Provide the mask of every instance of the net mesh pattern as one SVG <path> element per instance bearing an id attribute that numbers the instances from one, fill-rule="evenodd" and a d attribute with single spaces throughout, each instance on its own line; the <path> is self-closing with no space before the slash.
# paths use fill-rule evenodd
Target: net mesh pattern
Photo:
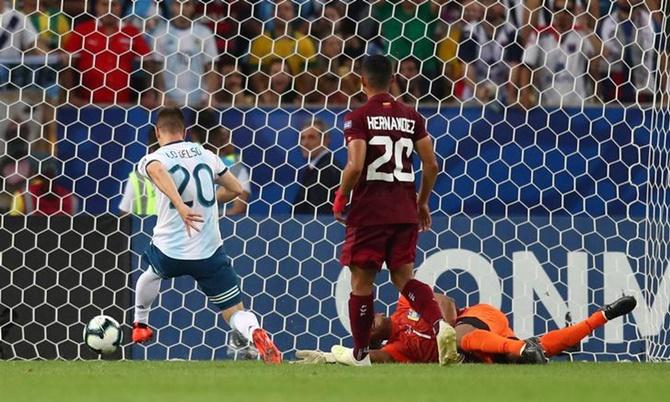
<path id="1" fill-rule="evenodd" d="M 225 249 L 239 275 L 245 304 L 256 313 L 284 352 L 350 342 L 346 308 L 348 274 L 337 261 L 344 228 L 332 219 L 330 200 L 347 157 L 342 132 L 344 114 L 365 102 L 358 68 L 366 54 L 385 54 L 393 59 L 396 75 L 390 92 L 402 102 L 416 107 L 425 118 L 442 169 L 429 204 L 434 213 L 433 229 L 420 235 L 416 275 L 465 305 L 487 302 L 503 309 L 519 337 L 533 336 L 574 323 L 624 293 L 636 295 L 641 304 L 630 317 L 613 322 L 567 353 L 570 358 L 593 360 L 663 360 L 669 358 L 668 181 L 668 121 L 667 2 L 659 0 L 577 1 L 408 0 L 98 1 L 3 1 L 0 41 L 0 222 L 0 358 L 96 358 L 82 343 L 83 324 L 96 314 L 109 314 L 124 324 L 125 344 L 114 357 L 208 359 L 229 357 L 229 330 L 189 277 L 165 282 L 149 323 L 157 329 L 157 340 L 145 346 L 129 345 L 128 323 L 132 321 L 133 287 L 144 266 L 139 262 L 154 226 L 148 183 L 132 179 L 131 171 L 150 146 L 157 111 L 166 104 L 183 109 L 189 137 L 219 154 L 245 186 L 245 200 L 220 207 Z M 376 311 L 392 313 L 398 296 L 384 270 L 378 279 Z M 309 156 L 314 164 L 326 154 L 327 163 L 310 176 Z"/>

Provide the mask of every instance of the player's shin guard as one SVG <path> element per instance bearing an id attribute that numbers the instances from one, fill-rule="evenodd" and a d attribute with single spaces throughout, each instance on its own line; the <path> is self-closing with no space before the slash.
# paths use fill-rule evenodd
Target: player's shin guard
<path id="1" fill-rule="evenodd" d="M 547 357 L 554 356 L 571 347 L 579 342 L 597 328 L 605 324 L 608 321 L 602 311 L 597 311 L 585 320 L 571 326 L 549 332 L 540 338 L 541 345 L 544 350 Z"/>
<path id="2" fill-rule="evenodd" d="M 369 346 L 372 325 L 374 318 L 374 299 L 372 294 L 364 296 L 359 296 L 351 293 L 349 301 L 349 313 L 351 330 L 354 341 L 354 347 L 353 354 L 355 359 L 360 360 L 364 359 L 367 355 Z"/>
<path id="3" fill-rule="evenodd" d="M 146 271 L 141 274 L 137 282 L 135 292 L 135 309 L 134 322 L 143 324 L 147 324 L 149 312 L 154 301 L 159 294 L 161 278 L 149 267 Z"/>
<path id="4" fill-rule="evenodd" d="M 434 297 L 434 294 L 432 288 L 424 283 L 412 278 L 401 291 L 402 295 L 409 301 L 413 310 L 420 314 L 421 318 L 432 324 L 436 335 L 439 330 L 439 322 L 442 318 L 442 313 Z"/>
<path id="5" fill-rule="evenodd" d="M 459 345 L 460 349 L 466 352 L 477 352 L 491 354 L 511 354 L 519 356 L 525 344 L 524 341 L 506 338 L 489 331 L 477 329 L 468 333 L 462 337 Z"/>

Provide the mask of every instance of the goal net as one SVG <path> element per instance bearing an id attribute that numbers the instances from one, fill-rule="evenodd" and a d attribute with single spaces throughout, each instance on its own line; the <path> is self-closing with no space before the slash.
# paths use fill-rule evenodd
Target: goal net
<path id="1" fill-rule="evenodd" d="M 463 306 L 486 302 L 503 310 L 520 339 L 579 322 L 602 305 L 628 293 L 640 302 L 631 315 L 610 322 L 563 357 L 582 360 L 667 360 L 670 356 L 669 184 L 670 137 L 667 48 L 667 2 L 659 0 L 578 1 L 568 0 L 460 0 L 208 1 L 1 1 L 0 60 L 0 359 L 89 359 L 98 357 L 83 345 L 83 325 L 97 314 L 109 314 L 124 325 L 124 344 L 113 359 L 197 359 L 244 358 L 232 344 L 230 330 L 189 277 L 164 282 L 149 320 L 157 335 L 154 341 L 142 347 L 129 343 L 135 282 L 145 267 L 140 262 L 155 223 L 152 185 L 132 174 L 135 164 L 148 152 L 157 110 L 164 104 L 183 108 L 190 138 L 217 152 L 245 186 L 244 199 L 222 206 L 220 224 L 226 250 L 240 278 L 244 304 L 255 312 L 287 358 L 297 349 L 328 349 L 335 344 L 349 344 L 347 305 L 350 278 L 337 261 L 345 229 L 328 211 L 347 155 L 342 134 L 344 114 L 365 102 L 358 73 L 364 54 L 385 54 L 394 59 L 397 73 L 391 94 L 418 109 L 426 119 L 441 168 L 430 202 L 434 226 L 420 235 L 416 275 Z M 377 281 L 375 311 L 391 314 L 399 296 L 383 270 Z"/>

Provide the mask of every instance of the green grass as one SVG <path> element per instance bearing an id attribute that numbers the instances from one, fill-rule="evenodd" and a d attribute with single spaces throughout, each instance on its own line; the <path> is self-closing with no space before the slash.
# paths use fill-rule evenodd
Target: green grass
<path id="1" fill-rule="evenodd" d="M 410 401 L 539 401 L 543 402 L 602 401 L 650 402 L 670 400 L 670 364 L 602 363 L 553 363 L 546 366 L 508 366 L 462 365 L 444 368 L 434 365 L 390 365 L 367 368 L 352 368 L 340 366 L 292 366 L 269 367 L 256 362 L 162 362 L 104 361 L 82 362 L 41 361 L 37 362 L 0 362 L 0 401 L 143 401 L 156 402 L 179 401 L 312 401 L 316 402 L 337 401 Z"/>

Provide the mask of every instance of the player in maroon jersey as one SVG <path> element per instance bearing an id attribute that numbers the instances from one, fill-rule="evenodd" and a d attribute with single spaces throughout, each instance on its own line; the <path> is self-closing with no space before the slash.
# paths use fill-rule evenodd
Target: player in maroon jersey
<path id="1" fill-rule="evenodd" d="M 354 348 L 348 357 L 351 365 L 370 365 L 368 351 L 374 314 L 373 286 L 375 277 L 384 262 L 391 273 L 391 280 L 416 311 L 430 323 L 437 340 L 440 361 L 443 365 L 457 359 L 454 329 L 441 319 L 441 313 L 429 286 L 413 278 L 418 230 L 429 230 L 431 222 L 428 200 L 436 179 L 438 168 L 431 140 L 425 129 L 425 121 L 417 111 L 398 102 L 388 92 L 393 79 L 392 64 L 385 56 L 368 56 L 362 63 L 361 73 L 362 87 L 368 98 L 366 104 L 345 116 L 344 129 L 348 152 L 348 163 L 342 175 L 341 185 L 336 194 L 333 209 L 336 218 L 346 224 L 346 233 L 340 262 L 351 270 L 352 291 L 349 301 L 349 312 Z M 421 159 L 423 172 L 418 198 L 415 190 L 412 156 L 415 149 Z M 345 219 L 344 210 L 351 196 L 351 205 Z"/>

